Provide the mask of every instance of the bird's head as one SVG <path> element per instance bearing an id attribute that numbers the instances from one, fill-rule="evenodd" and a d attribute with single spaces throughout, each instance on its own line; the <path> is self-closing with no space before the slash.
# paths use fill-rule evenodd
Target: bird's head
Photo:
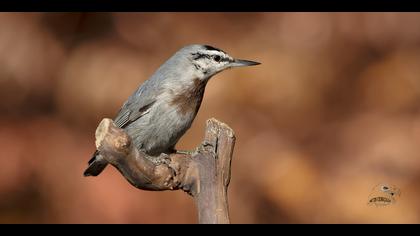
<path id="1" fill-rule="evenodd" d="M 194 71 L 195 76 L 202 80 L 207 80 L 214 75 L 224 70 L 235 67 L 251 66 L 260 64 L 261 63 L 247 60 L 236 59 L 232 57 L 222 50 L 211 46 L 205 45 L 200 45 L 196 44 L 194 45 L 190 45 L 183 48 L 177 53 L 180 56 L 184 57 L 191 66 L 190 68 Z"/>

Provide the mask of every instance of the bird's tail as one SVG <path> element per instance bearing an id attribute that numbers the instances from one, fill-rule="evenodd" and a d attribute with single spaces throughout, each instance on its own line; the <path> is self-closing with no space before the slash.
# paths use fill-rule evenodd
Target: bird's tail
<path id="1" fill-rule="evenodd" d="M 108 164 L 106 160 L 105 160 L 100 156 L 98 151 L 96 150 L 92 157 L 89 161 L 88 164 L 89 164 L 88 168 L 84 171 L 84 176 L 96 176 L 100 174 L 105 168 L 107 165 Z"/>

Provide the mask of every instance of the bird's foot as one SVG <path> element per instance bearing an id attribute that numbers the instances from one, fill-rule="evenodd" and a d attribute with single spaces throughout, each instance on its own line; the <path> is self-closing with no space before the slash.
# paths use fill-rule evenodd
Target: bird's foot
<path id="1" fill-rule="evenodd" d="M 155 165 L 168 164 L 170 163 L 170 159 L 168 154 L 163 153 L 159 156 L 149 156 L 147 155 L 144 157 Z"/>
<path id="2" fill-rule="evenodd" d="M 178 154 L 191 155 L 196 151 L 194 150 L 176 150 L 175 153 Z"/>

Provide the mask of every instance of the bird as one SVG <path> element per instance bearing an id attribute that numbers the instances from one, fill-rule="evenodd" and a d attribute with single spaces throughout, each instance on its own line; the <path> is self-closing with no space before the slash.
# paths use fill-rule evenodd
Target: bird
<path id="1" fill-rule="evenodd" d="M 206 85 L 213 76 L 225 70 L 236 67 L 252 66 L 262 64 L 254 61 L 235 59 L 222 50 L 212 46 L 201 44 L 191 44 L 183 47 L 176 52 L 160 66 L 154 74 L 148 79 L 127 99 L 118 112 L 114 120 L 114 124 L 125 131 L 129 135 L 137 149 L 141 150 L 151 157 L 156 157 L 163 153 L 169 154 L 176 152 L 175 146 L 178 141 L 191 126 L 200 108 Z M 97 176 L 104 170 L 108 163 L 96 150 L 88 163 L 88 167 L 84 172 L 84 176 Z"/>

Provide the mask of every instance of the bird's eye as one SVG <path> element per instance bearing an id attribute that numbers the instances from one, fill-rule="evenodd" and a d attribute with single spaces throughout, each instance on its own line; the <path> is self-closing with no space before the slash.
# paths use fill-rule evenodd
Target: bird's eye
<path id="1" fill-rule="evenodd" d="M 212 58 L 217 62 L 220 62 L 221 61 L 221 57 L 217 55 Z"/>

